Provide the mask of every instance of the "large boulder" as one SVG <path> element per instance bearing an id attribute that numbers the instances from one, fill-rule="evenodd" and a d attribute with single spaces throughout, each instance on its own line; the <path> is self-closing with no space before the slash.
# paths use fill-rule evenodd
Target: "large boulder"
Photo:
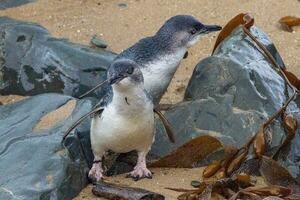
<path id="1" fill-rule="evenodd" d="M 0 3 L 0 10 L 3 10 L 7 8 L 17 7 L 18 6 L 32 2 L 36 1 L 34 0 L 1 0 Z"/>
<path id="2" fill-rule="evenodd" d="M 64 39 L 57 39 L 52 37 L 46 29 L 37 24 L 18 21 L 5 17 L 0 17 L 0 94 L 5 95 L 11 94 L 26 95 L 33 95 L 50 92 L 61 93 L 74 97 L 78 97 L 86 91 L 90 89 L 105 78 L 107 68 L 115 57 L 114 53 L 101 49 L 94 49 L 81 45 L 72 43 Z M 100 97 L 104 94 L 98 89 L 93 95 Z"/>
<path id="3" fill-rule="evenodd" d="M 87 174 L 89 167 L 85 157 L 92 157 L 89 146 L 89 129 L 90 123 L 88 120 L 78 127 L 77 134 L 68 137 L 63 146 L 61 142 L 62 137 L 66 130 L 80 117 L 90 110 L 93 105 L 92 99 L 87 99 L 78 101 L 71 97 L 58 94 L 42 94 L 21 101 L 13 104 L 4 105 L 0 106 L 0 187 L 0 199 L 67 199 L 72 199 L 88 183 Z M 86 152 L 82 147 L 82 143 L 86 148 Z"/>
<path id="4" fill-rule="evenodd" d="M 257 46 L 245 35 L 240 27 L 219 45 L 213 55 L 203 60 L 196 66 L 187 88 L 184 101 L 165 113 L 167 117 L 173 125 L 176 133 L 176 145 L 170 144 L 164 136 L 164 129 L 160 126 L 157 128 L 156 139 L 151 152 L 153 155 L 158 157 L 166 155 L 177 148 L 177 147 L 198 136 L 207 134 L 219 138 L 225 145 L 233 145 L 240 147 L 256 133 L 260 125 L 280 108 L 287 99 L 287 92 L 286 85 L 282 77 L 274 70 L 269 62 L 259 51 Z M 281 161 L 290 171 L 295 177 L 299 175 L 299 162 L 300 140 L 299 131 L 291 146 L 288 153 L 281 157 Z M 270 49 L 272 53 L 283 68 L 282 60 L 279 55 L 268 36 L 256 27 L 252 27 L 251 32 Z M 272 137 L 272 142 L 271 147 L 277 147 L 285 136 L 284 132 L 281 126 L 281 122 L 277 120 L 271 127 Z M 288 110 L 300 120 L 300 111 L 295 102 L 291 102 Z"/>

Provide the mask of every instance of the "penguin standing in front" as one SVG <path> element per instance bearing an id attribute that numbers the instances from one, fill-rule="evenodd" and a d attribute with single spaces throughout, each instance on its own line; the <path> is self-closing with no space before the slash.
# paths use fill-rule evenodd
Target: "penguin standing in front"
<path id="1" fill-rule="evenodd" d="M 138 154 L 138 158 L 137 163 L 133 171 L 128 175 L 136 180 L 143 178 L 152 178 L 152 173 L 146 168 L 146 156 L 149 151 L 154 140 L 154 114 L 153 110 L 154 106 L 150 97 L 147 93 L 144 87 L 144 81 L 142 73 L 138 64 L 133 61 L 126 59 L 119 59 L 111 65 L 108 71 L 107 76 L 108 83 L 111 85 L 112 93 L 102 102 L 101 109 L 92 119 L 91 128 L 91 144 L 94 155 L 94 160 L 93 165 L 89 173 L 89 177 L 96 181 L 100 181 L 103 176 L 102 159 L 103 156 L 106 151 L 110 150 L 117 153 L 125 153 L 136 150 Z"/>

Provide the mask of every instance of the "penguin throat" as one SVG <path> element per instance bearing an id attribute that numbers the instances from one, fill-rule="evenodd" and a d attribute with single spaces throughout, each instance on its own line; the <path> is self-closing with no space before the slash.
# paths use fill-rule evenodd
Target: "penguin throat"
<path id="1" fill-rule="evenodd" d="M 130 105 L 128 101 L 128 98 L 126 97 L 124 98 L 126 103 L 129 105 Z"/>
<path id="2" fill-rule="evenodd" d="M 139 105 L 144 103 L 147 99 L 147 97 L 144 90 L 144 87 L 137 85 L 126 90 L 122 90 L 114 89 L 113 91 L 113 95 L 112 102 L 114 105 L 122 107 L 132 105 Z"/>
<path id="3" fill-rule="evenodd" d="M 151 96 L 154 102 L 154 104 L 158 103 L 161 97 L 166 90 L 180 63 L 180 62 L 183 58 L 186 51 L 186 49 L 181 48 L 183 49 L 178 50 L 174 53 L 167 54 L 161 55 L 156 59 L 158 60 L 148 63 L 145 67 L 141 69 L 144 76 L 144 82 L 145 88 Z"/>

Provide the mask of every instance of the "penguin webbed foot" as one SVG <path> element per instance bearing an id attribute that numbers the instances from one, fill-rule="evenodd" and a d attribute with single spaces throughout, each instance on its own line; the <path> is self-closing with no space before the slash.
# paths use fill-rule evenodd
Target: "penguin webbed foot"
<path id="1" fill-rule="evenodd" d="M 148 169 L 145 167 L 139 166 L 137 165 L 134 169 L 133 171 L 128 174 L 127 174 L 126 178 L 131 178 L 135 181 L 137 181 L 145 178 L 150 179 L 152 179 L 152 172 Z"/>
<path id="2" fill-rule="evenodd" d="M 103 178 L 103 172 L 104 172 L 102 168 L 101 163 L 94 163 L 92 167 L 89 172 L 88 177 L 92 183 L 101 181 Z"/>

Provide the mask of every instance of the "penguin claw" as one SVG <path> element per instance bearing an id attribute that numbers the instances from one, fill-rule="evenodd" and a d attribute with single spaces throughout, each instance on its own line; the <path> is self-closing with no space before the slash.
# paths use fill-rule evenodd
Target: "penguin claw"
<path id="1" fill-rule="evenodd" d="M 137 181 L 141 179 L 139 176 L 134 176 L 129 173 L 129 174 L 126 175 L 126 178 L 130 178 L 134 180 L 135 181 Z"/>
<path id="2" fill-rule="evenodd" d="M 97 179 L 96 177 L 88 176 L 88 181 L 93 184 L 99 183 L 102 179 L 103 178 Z"/>
<path id="3" fill-rule="evenodd" d="M 90 171 L 89 172 L 88 176 L 89 180 L 93 183 L 101 181 L 103 178 L 103 170 L 101 166 L 97 163 L 98 164 L 93 164 L 93 165 Z"/>
<path id="4" fill-rule="evenodd" d="M 137 177 L 133 177 L 131 178 L 135 181 L 137 181 L 143 178 L 140 177 L 138 176 Z"/>
<path id="5" fill-rule="evenodd" d="M 152 175 L 142 176 L 134 176 L 130 174 L 128 174 L 127 173 L 126 178 L 130 178 L 135 181 L 138 181 L 145 178 L 150 179 L 152 179 Z"/>
<path id="6" fill-rule="evenodd" d="M 126 178 L 131 178 L 135 181 L 137 181 L 145 178 L 150 179 L 152 179 L 152 172 L 147 169 L 148 168 L 136 167 L 133 171 L 126 175 Z"/>

